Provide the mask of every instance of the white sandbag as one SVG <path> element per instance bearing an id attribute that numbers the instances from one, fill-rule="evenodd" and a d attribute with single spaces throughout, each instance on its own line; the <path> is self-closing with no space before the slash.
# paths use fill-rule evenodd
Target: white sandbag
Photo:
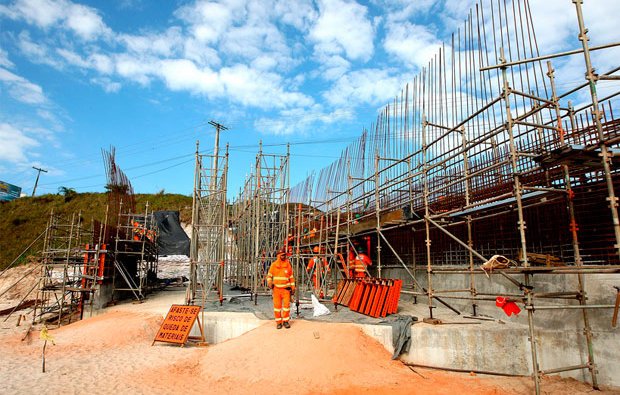
<path id="1" fill-rule="evenodd" d="M 331 314 L 330 313 L 329 309 L 325 306 L 321 304 L 314 294 L 311 295 L 312 304 L 314 309 L 313 312 L 313 316 L 316 317 L 324 315 Z"/>

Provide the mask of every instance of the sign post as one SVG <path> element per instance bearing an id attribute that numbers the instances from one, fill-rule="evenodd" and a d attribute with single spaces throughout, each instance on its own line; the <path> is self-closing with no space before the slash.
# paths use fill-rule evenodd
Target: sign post
<path id="1" fill-rule="evenodd" d="M 152 345 L 157 341 L 178 344 L 183 347 L 188 339 L 193 340 L 197 340 L 203 344 L 205 340 L 203 329 L 198 314 L 201 308 L 200 306 L 176 305 L 172 305 L 167 315 L 157 333 Z M 196 321 L 198 324 L 201 335 L 200 337 L 196 337 L 188 336 Z"/>

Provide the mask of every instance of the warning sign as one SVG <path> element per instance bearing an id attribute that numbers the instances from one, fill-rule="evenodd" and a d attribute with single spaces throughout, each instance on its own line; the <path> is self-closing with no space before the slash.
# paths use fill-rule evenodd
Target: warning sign
<path id="1" fill-rule="evenodd" d="M 153 342 L 153 343 L 157 341 L 164 342 L 175 343 L 183 345 L 188 341 L 189 334 L 200 311 L 200 306 L 172 305 Z M 202 328 L 200 328 L 201 332 L 202 334 Z"/>

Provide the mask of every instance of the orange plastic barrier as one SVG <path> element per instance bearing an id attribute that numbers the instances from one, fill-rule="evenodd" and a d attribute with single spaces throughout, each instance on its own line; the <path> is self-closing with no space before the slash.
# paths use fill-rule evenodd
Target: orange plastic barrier
<path id="1" fill-rule="evenodd" d="M 392 314 L 397 312 L 400 295 L 400 291 L 402 287 L 402 280 L 396 279 L 385 279 L 366 278 L 362 279 L 345 279 L 340 281 L 333 299 L 334 303 L 347 306 L 354 311 L 377 318 Z"/>

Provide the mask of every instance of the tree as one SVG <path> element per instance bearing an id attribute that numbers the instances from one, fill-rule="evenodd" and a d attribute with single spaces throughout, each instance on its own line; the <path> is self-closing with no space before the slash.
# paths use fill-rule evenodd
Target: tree
<path id="1" fill-rule="evenodd" d="M 70 188 L 63 186 L 62 186 L 58 188 L 58 194 L 63 195 L 64 197 L 64 201 L 67 202 L 71 201 L 76 195 L 77 197 L 77 193 L 74 188 Z"/>
<path id="2" fill-rule="evenodd" d="M 106 190 L 111 193 L 115 193 L 121 195 L 127 194 L 129 190 L 129 186 L 128 185 L 118 184 L 106 184 L 105 187 Z"/>

